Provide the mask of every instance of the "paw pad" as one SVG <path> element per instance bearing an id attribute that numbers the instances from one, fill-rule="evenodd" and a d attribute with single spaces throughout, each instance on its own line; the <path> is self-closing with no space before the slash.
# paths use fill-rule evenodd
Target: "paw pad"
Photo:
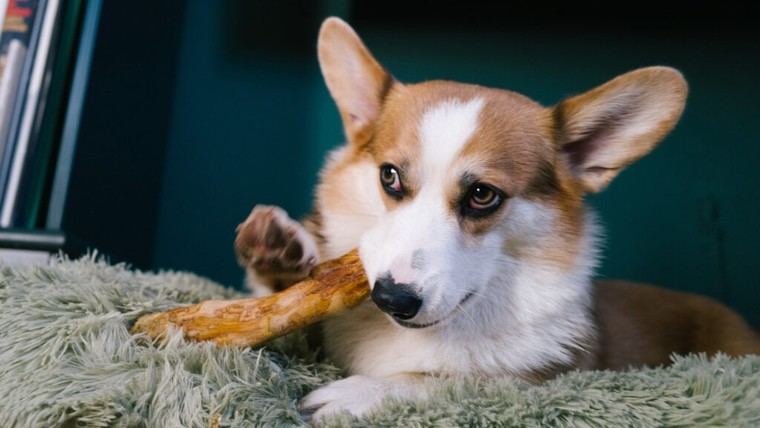
<path id="1" fill-rule="evenodd" d="M 289 218 L 285 211 L 277 207 L 267 206 L 256 206 L 244 223 L 238 226 L 238 233 L 235 243 L 235 248 L 240 264 L 245 267 L 251 267 L 263 275 L 293 275 L 298 276 L 306 275 L 316 264 L 318 260 L 316 246 L 312 238 L 299 223 Z"/>

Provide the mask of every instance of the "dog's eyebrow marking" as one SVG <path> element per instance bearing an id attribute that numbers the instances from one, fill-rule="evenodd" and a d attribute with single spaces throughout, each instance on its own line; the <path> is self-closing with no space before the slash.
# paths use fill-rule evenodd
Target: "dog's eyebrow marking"
<path id="1" fill-rule="evenodd" d="M 425 176 L 437 176 L 448 173 L 448 168 L 462 148 L 477 129 L 479 115 L 484 103 L 484 99 L 479 97 L 466 101 L 455 99 L 449 99 L 438 104 L 424 114 L 420 123 L 420 137 L 422 148 L 422 159 Z"/>
<path id="2" fill-rule="evenodd" d="M 467 189 L 472 185 L 478 181 L 478 177 L 475 174 L 468 172 L 462 175 L 459 180 L 459 184 L 463 191 Z"/>
<path id="3" fill-rule="evenodd" d="M 421 249 L 417 249 L 413 251 L 411 258 L 411 268 L 414 270 L 422 270 L 426 262 L 425 260 L 424 251 Z"/>

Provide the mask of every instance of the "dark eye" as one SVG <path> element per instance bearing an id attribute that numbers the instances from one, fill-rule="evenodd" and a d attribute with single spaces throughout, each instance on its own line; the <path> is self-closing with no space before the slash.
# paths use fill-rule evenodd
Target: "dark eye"
<path id="1" fill-rule="evenodd" d="M 487 184 L 481 183 L 475 183 L 470 188 L 463 203 L 463 213 L 468 216 L 475 217 L 482 217 L 492 213 L 500 206 L 504 198 L 502 192 Z"/>
<path id="2" fill-rule="evenodd" d="M 398 199 L 403 196 L 403 188 L 401 182 L 400 175 L 397 168 L 390 164 L 383 164 L 380 168 L 380 180 L 386 192 L 391 196 Z"/>

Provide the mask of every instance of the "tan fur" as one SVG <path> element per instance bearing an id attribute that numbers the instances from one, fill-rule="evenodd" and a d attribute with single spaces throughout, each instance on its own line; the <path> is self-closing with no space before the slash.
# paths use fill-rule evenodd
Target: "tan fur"
<path id="1" fill-rule="evenodd" d="M 595 308 L 599 326 L 599 346 L 595 368 L 620 370 L 633 366 L 669 364 L 671 353 L 683 354 L 703 351 L 710 356 L 720 352 L 733 356 L 748 354 L 760 354 L 760 337 L 744 320 L 734 312 L 716 301 L 702 296 L 622 281 L 599 281 L 595 288 Z"/>
<path id="2" fill-rule="evenodd" d="M 341 20 L 332 18 L 325 21 L 319 41 L 318 53 L 326 83 L 333 97 L 338 100 L 338 105 L 348 138 L 355 144 L 360 145 L 370 137 L 372 125 L 380 113 L 381 102 L 393 82 L 392 78 L 372 56 L 353 30 Z M 345 73 L 345 58 L 354 58 L 349 74 Z M 363 96 L 354 96 L 356 93 Z"/>

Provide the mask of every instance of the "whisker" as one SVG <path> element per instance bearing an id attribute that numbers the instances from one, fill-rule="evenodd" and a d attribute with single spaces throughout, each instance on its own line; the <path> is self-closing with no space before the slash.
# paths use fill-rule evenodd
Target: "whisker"
<path id="1" fill-rule="evenodd" d="M 477 323 L 471 314 L 470 314 L 462 307 L 461 303 L 455 306 L 455 310 L 456 309 L 467 317 L 472 323 L 472 325 L 477 325 Z"/>

